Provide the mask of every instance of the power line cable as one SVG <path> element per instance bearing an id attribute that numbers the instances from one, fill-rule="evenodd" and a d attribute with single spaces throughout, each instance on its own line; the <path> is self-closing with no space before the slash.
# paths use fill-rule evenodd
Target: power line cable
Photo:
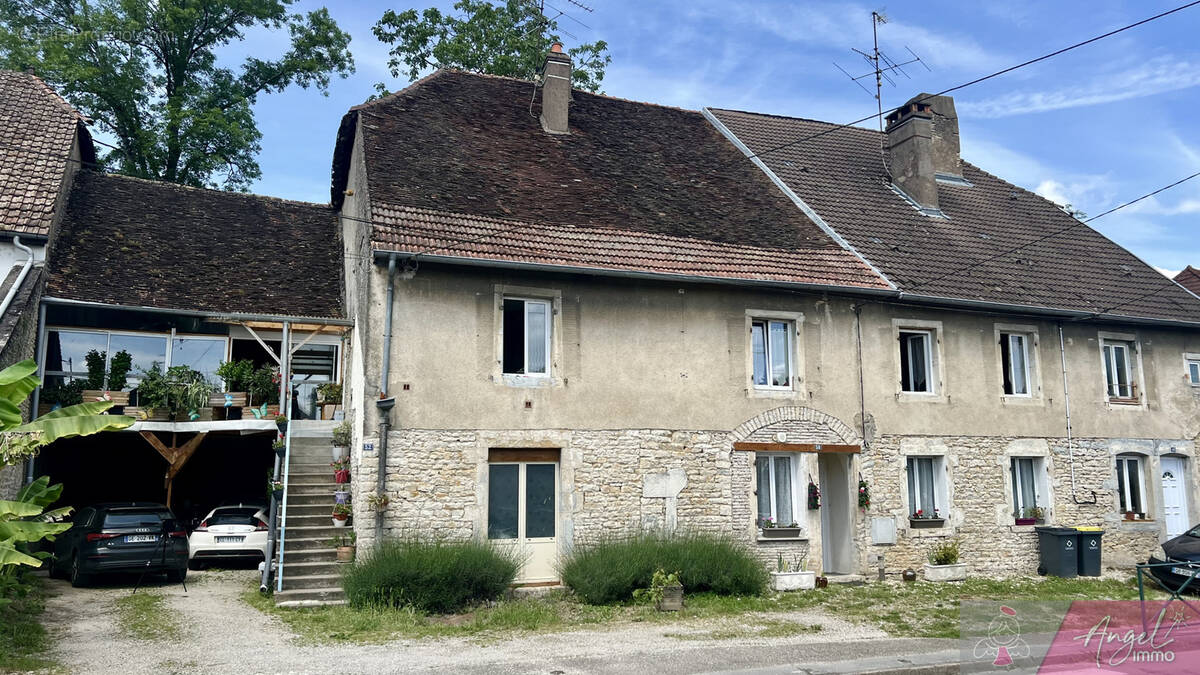
<path id="1" fill-rule="evenodd" d="M 1125 26 L 1026 61 L 924 97 L 914 102 L 920 103 L 939 96 L 963 89 L 1040 62 L 1120 33 L 1195 6 L 1200 5 L 1200 0 L 1194 1 Z M 845 128 L 870 120 L 882 113 L 878 112 L 853 121 L 828 128 L 820 132 L 792 141 L 786 142 L 759 152 L 748 155 L 740 159 L 752 159 L 803 143 Z M 900 109 L 896 107 L 889 110 L 882 114 L 889 114 Z"/>
<path id="2" fill-rule="evenodd" d="M 1058 236 L 1067 232 L 1080 225 L 1091 222 L 1144 200 L 1200 176 L 1200 171 L 1131 200 L 1123 203 L 1097 215 L 1083 220 L 1075 220 L 1067 226 L 1050 233 L 994 255 L 983 258 L 923 282 L 907 289 L 911 291 L 928 286 L 936 282 L 1007 256 L 1032 245 Z"/>

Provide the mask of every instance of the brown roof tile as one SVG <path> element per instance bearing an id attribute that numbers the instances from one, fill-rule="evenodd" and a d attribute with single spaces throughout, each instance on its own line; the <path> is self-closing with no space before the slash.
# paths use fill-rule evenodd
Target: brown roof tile
<path id="1" fill-rule="evenodd" d="M 1189 265 L 1177 275 L 1174 278 L 1175 281 L 1197 295 L 1200 295 L 1200 270 Z"/>
<path id="2" fill-rule="evenodd" d="M 67 170 L 68 156 L 84 118 L 38 77 L 26 73 L 0 70 L 0 231 L 47 236 L 54 217 L 54 210 Z"/>
<path id="3" fill-rule="evenodd" d="M 772 249 L 613 228 L 538 224 L 375 203 L 373 249 L 423 253 L 430 256 L 452 256 L 601 270 L 626 270 L 679 275 L 848 286 L 885 289 L 890 287 L 851 253 L 841 248 Z"/>
<path id="4" fill-rule="evenodd" d="M 860 128 L 831 129 L 836 125 L 811 120 L 726 110 L 711 111 L 754 153 L 819 133 L 825 135 L 761 156 L 762 161 L 854 248 L 902 290 L 913 294 L 1096 313 L 1120 305 L 1111 314 L 1171 320 L 1200 321 L 1200 302 L 1132 254 L 1088 226 L 1077 222 L 1050 201 L 1002 180 L 964 161 L 963 174 L 973 187 L 939 184 L 939 203 L 948 220 L 925 216 L 890 189 L 881 165 L 879 132 Z M 1065 233 L 1028 246 L 1023 245 L 1069 226 Z M 969 270 L 938 278 L 974 261 L 983 261 Z"/>
<path id="5" fill-rule="evenodd" d="M 203 311 L 329 318 L 342 316 L 342 262 L 336 215 L 331 207 L 244 194 L 196 188 L 81 170 L 76 178 L 50 259 L 47 296 L 109 304 Z"/>
<path id="6" fill-rule="evenodd" d="M 709 265 L 723 265 L 716 275 L 800 279 L 815 283 L 885 286 L 884 282 L 804 215 L 771 181 L 751 165 L 738 163 L 739 153 L 700 113 L 574 91 L 570 112 L 571 135 L 547 135 L 538 122 L 539 104 L 531 82 L 441 70 L 393 96 L 354 108 L 344 119 L 334 163 L 333 203 L 340 206 L 356 122 L 361 125 L 373 215 L 387 209 L 413 208 L 413 213 L 390 224 L 375 239 L 395 245 L 453 243 L 464 229 L 495 227 L 498 221 L 522 223 L 520 241 L 457 248 L 459 255 L 545 262 L 549 260 L 641 270 L 682 270 L 716 272 Z M 440 230 L 395 231 L 393 226 L 427 228 L 436 213 Z M 693 253 L 685 254 L 665 248 L 677 243 Z M 617 249 L 625 244 L 634 248 L 624 255 Z M 565 250 L 566 242 L 584 250 Z"/>

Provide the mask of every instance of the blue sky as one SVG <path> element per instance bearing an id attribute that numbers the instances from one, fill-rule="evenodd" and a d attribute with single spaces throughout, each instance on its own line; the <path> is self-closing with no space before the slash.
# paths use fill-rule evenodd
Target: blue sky
<path id="1" fill-rule="evenodd" d="M 914 49 L 933 70 L 914 67 L 882 92 L 885 110 L 922 91 L 939 91 L 1182 4 L 1183 0 L 1128 3 L 1099 0 L 1084 2 L 920 2 L 884 6 L 843 2 L 740 2 L 736 0 L 586 1 L 595 11 L 589 14 L 561 0 L 547 0 L 589 26 L 561 17 L 559 25 L 579 39 L 563 36 L 568 44 L 606 39 L 613 57 L 602 90 L 613 96 L 697 109 L 712 106 L 847 122 L 872 113 L 875 101 L 834 68 L 834 61 L 858 75 L 865 66 L 851 48 L 870 48 L 872 9 L 881 10 L 890 20 L 880 28 L 881 47 L 896 57 Z M 963 157 L 991 173 L 1093 215 L 1200 170 L 1200 132 L 1194 118 L 1200 105 L 1200 51 L 1194 36 L 1200 25 L 1200 6 L 953 94 L 959 114 Z M 254 192 L 293 199 L 328 202 L 331 155 L 340 116 L 371 93 L 374 82 L 385 82 L 393 91 L 405 85 L 387 73 L 387 49 L 369 31 L 385 9 L 429 6 L 370 2 L 301 2 L 301 11 L 326 4 L 341 27 L 352 34 L 357 73 L 332 84 L 329 97 L 297 88 L 259 99 L 256 112 L 263 136 L 262 177 Z M 1173 271 L 1200 263 L 1200 177 L 1165 194 L 1097 221 L 1092 225 L 1158 268 Z M 284 36 L 258 32 L 231 53 L 248 48 L 266 55 L 282 50 Z"/>

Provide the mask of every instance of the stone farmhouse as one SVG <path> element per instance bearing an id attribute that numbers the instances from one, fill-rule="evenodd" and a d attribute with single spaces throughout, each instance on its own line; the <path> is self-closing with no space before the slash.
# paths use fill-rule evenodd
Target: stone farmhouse
<path id="1" fill-rule="evenodd" d="M 381 534 L 419 533 L 493 539 L 525 550 L 524 583 L 555 583 L 557 556 L 579 542 L 651 528 L 723 532 L 743 540 L 772 566 L 780 555 L 837 576 L 918 567 L 933 544 L 955 536 L 972 574 L 1034 574 L 1037 524 L 1102 525 L 1107 564 L 1132 564 L 1196 521 L 1200 382 L 1200 299 L 1055 205 L 960 159 L 957 117 L 951 98 L 919 96 L 888 118 L 886 133 L 801 119 L 727 110 L 683 110 L 570 90 L 568 57 L 552 51 L 540 83 L 440 70 L 390 97 L 354 107 L 342 121 L 333 163 L 332 205 L 341 213 L 347 314 L 354 322 L 347 372 L 357 443 L 354 453 L 355 525 L 362 544 Z M 371 493 L 389 497 L 383 511 L 367 509 Z"/>
<path id="2" fill-rule="evenodd" d="M 32 413 L 85 373 L 86 354 L 128 352 L 138 366 L 186 365 L 214 379 L 220 361 L 242 359 L 279 371 L 278 409 L 292 418 L 282 452 L 272 451 L 273 422 L 219 410 L 197 420 L 143 419 L 127 430 L 44 451 L 28 473 L 48 473 L 88 499 L 149 498 L 197 514 L 223 500 L 263 500 L 264 471 L 288 484 L 271 514 L 279 600 L 301 602 L 336 599 L 325 448 L 334 422 L 315 407 L 318 385 L 340 382 L 351 428 L 352 524 L 364 549 L 380 537 L 412 534 L 491 539 L 525 554 L 520 583 L 556 585 L 558 558 L 577 544 L 644 530 L 717 532 L 742 540 L 772 567 L 780 557 L 842 579 L 919 567 L 933 545 L 956 538 L 971 575 L 1035 574 L 1038 525 L 1101 525 L 1107 565 L 1131 565 L 1200 519 L 1200 298 L 1050 202 L 961 160 L 954 100 L 919 94 L 888 118 L 885 132 L 788 117 L 721 109 L 686 110 L 571 90 L 569 57 L 554 49 L 538 82 L 439 70 L 396 94 L 351 108 L 337 130 L 329 205 L 307 204 L 79 172 L 94 156 L 83 120 L 34 77 L 0 72 L 0 87 L 24 87 L 45 100 L 58 126 L 32 132 L 0 114 L 0 153 L 77 159 L 21 170 L 46 177 L 35 213 L 0 165 L 0 238 L 42 227 L 46 277 L 22 282 L 15 253 L 5 286 L 33 283 L 0 328 L 21 336 L 23 358 L 36 354 L 46 380 Z M 138 377 L 129 375 L 120 398 L 136 410 Z"/>

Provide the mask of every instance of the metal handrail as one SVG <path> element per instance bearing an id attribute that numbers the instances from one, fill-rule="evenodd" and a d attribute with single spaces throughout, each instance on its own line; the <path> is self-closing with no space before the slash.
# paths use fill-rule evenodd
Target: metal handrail
<path id="1" fill-rule="evenodd" d="M 1142 563 L 1136 564 L 1136 570 L 1143 629 L 1148 630 L 1144 581 L 1144 571 L 1154 568 L 1178 567 L 1195 570 L 1194 574 L 1200 574 L 1200 563 L 1194 562 L 1168 562 L 1157 563 Z M 1172 589 L 1164 582 L 1155 578 L 1156 583 L 1169 593 L 1170 597 L 1164 602 L 1155 614 L 1162 612 L 1173 600 L 1178 600 L 1194 612 L 1200 615 L 1200 608 L 1181 596 L 1198 577 L 1194 575 L 1187 575 L 1186 579 L 1178 588 Z"/>
<path id="2" fill-rule="evenodd" d="M 290 448 L 294 424 L 290 419 L 285 436 L 285 454 L 283 460 L 283 483 L 284 487 L 283 498 L 280 505 L 280 512 L 278 526 L 278 565 L 276 573 L 276 592 L 282 592 L 282 581 L 284 569 L 284 553 L 286 529 L 285 525 L 288 501 L 290 458 Z"/>

